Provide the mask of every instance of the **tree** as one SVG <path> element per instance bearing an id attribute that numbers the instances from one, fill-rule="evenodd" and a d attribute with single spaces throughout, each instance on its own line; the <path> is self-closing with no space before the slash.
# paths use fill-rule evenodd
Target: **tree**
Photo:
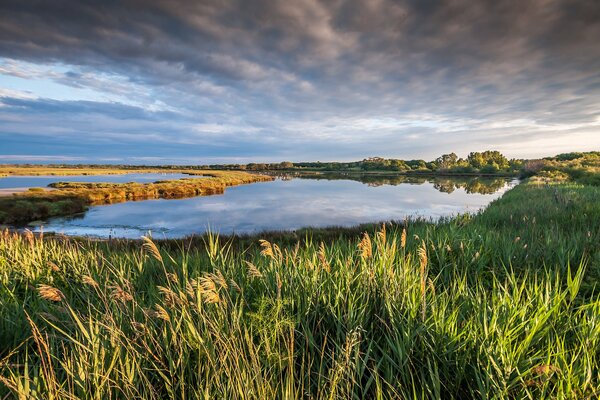
<path id="1" fill-rule="evenodd" d="M 498 151 L 488 151 L 481 152 L 472 152 L 468 155 L 467 159 L 470 165 L 476 169 L 480 169 L 486 166 L 492 167 L 498 170 L 503 170 L 509 168 L 509 162 L 507 158 Z M 492 168 L 488 168 L 489 171 Z"/>
<path id="2" fill-rule="evenodd" d="M 458 160 L 458 156 L 454 153 L 449 153 L 451 154 L 445 154 L 437 158 L 435 161 L 436 164 L 438 169 L 449 169 L 456 165 Z"/>
<path id="3" fill-rule="evenodd" d="M 294 166 L 293 162 L 285 161 L 279 164 L 279 169 L 292 169 Z"/>

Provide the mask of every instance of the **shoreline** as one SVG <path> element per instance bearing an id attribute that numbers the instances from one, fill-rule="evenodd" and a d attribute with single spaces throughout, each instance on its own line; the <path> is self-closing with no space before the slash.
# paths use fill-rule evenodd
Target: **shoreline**
<path id="1" fill-rule="evenodd" d="M 193 197 L 211 194 L 223 193 L 227 187 L 258 182 L 271 181 L 275 178 L 264 175 L 252 174 L 243 172 L 205 171 L 202 179 L 187 179 L 158 181 L 151 183 L 118 183 L 113 184 L 103 183 L 92 183 L 60 182 L 52 185 L 57 190 L 36 192 L 31 191 L 0 197 L 0 224 L 25 224 L 32 221 L 45 220 L 52 217 L 73 215 L 85 211 L 91 205 L 109 204 L 130 201 L 164 198 L 168 199 Z"/>

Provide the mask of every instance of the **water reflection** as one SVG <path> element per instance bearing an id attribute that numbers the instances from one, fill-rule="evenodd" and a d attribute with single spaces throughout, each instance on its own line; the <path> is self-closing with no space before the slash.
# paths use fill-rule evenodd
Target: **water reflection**
<path id="1" fill-rule="evenodd" d="M 463 189 L 468 193 L 493 194 L 507 184 L 507 178 L 473 177 L 450 177 L 428 176 L 404 175 L 382 175 L 354 173 L 309 173 L 305 172 L 285 173 L 279 173 L 275 172 L 268 174 L 277 177 L 283 180 L 302 179 L 325 180 L 352 180 L 363 183 L 372 187 L 387 185 L 416 184 L 432 183 L 434 188 L 445 193 L 451 193 L 458 189 Z"/>
<path id="2" fill-rule="evenodd" d="M 208 228 L 223 233 L 254 233 L 267 230 L 294 230 L 302 227 L 349 226 L 361 223 L 404 219 L 409 216 L 437 218 L 465 212 L 476 212 L 500 195 L 513 184 L 503 179 L 501 186 L 488 185 L 484 191 L 482 185 L 459 180 L 454 181 L 423 179 L 400 182 L 397 177 L 375 180 L 370 177 L 367 182 L 351 179 L 292 179 L 288 177 L 271 182 L 265 182 L 228 188 L 224 195 L 206 196 L 174 200 L 158 199 L 92 207 L 87 213 L 76 218 L 62 218 L 51 220 L 44 229 L 72 235 L 90 235 L 104 237 L 138 237 L 152 230 L 154 237 L 178 237 L 205 232 Z"/>

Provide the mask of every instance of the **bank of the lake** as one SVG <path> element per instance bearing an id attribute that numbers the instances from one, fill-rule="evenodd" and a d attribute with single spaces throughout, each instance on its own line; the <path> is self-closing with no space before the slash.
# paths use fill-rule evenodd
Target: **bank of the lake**
<path id="1" fill-rule="evenodd" d="M 478 215 L 457 217 L 435 224 L 419 221 L 374 228 L 365 234 L 356 230 L 305 231 L 269 237 L 267 243 L 255 237 L 189 239 L 152 242 L 124 240 L 104 241 L 3 233 L 0 240 L 0 379 L 0 394 L 65 398 L 96 397 L 189 398 L 419 398 L 597 398 L 600 393 L 600 299 L 599 294 L 600 188 L 569 183 L 555 184 L 525 184 L 516 186 Z"/>
<path id="2" fill-rule="evenodd" d="M 30 190 L 10 196 L 0 197 L 0 224 L 21 224 L 38 220 L 43 220 L 53 217 L 77 214 L 86 210 L 90 205 L 112 203 L 137 200 L 163 198 L 179 198 L 197 196 L 208 194 L 222 193 L 226 187 L 238 185 L 273 180 L 270 176 L 231 171 L 205 171 L 201 173 L 193 172 L 203 177 L 159 181 L 151 183 L 97 183 L 61 182 L 51 185 L 55 190 L 51 191 L 37 190 Z M 49 175 L 49 171 L 45 168 L 44 175 Z"/>
<path id="3" fill-rule="evenodd" d="M 179 238 L 203 233 L 208 229 L 221 234 L 242 233 L 257 233 L 267 230 L 296 230 L 304 227 L 353 226 L 360 223 L 418 218 L 434 220 L 467 212 L 475 213 L 510 188 L 515 182 L 503 179 L 494 180 L 474 179 L 441 179 L 423 178 L 398 181 L 394 179 L 365 177 L 356 180 L 338 176 L 334 179 L 306 179 L 282 177 L 272 181 L 232 187 L 222 194 L 178 199 L 159 199 L 93 206 L 86 213 L 75 216 L 50 219 L 43 224 L 44 232 L 57 232 L 69 235 L 87 235 L 97 237 L 120 237 L 137 238 L 150 232 L 154 238 Z"/>

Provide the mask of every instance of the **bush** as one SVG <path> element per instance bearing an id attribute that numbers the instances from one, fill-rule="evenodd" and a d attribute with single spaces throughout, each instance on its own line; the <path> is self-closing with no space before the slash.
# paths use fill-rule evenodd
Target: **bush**
<path id="1" fill-rule="evenodd" d="M 450 169 L 449 171 L 453 173 L 463 173 L 467 174 L 472 173 L 476 173 L 477 171 L 476 169 L 469 165 L 470 166 L 457 166 Z"/>
<path id="2" fill-rule="evenodd" d="M 486 174 L 494 174 L 499 172 L 498 168 L 494 165 L 493 165 L 487 164 L 489 165 L 486 165 L 480 169 L 480 172 Z"/>

